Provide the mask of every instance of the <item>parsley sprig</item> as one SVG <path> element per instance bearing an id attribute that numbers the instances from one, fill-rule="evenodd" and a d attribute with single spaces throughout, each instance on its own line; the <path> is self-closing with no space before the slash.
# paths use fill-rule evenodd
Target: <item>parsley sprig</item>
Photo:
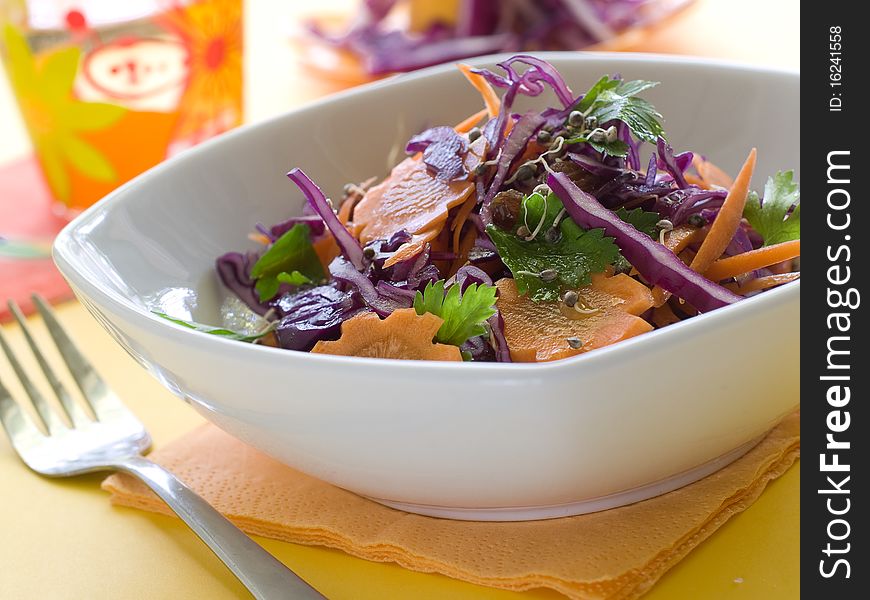
<path id="1" fill-rule="evenodd" d="M 414 308 L 419 315 L 428 312 L 443 318 L 443 322 L 434 339 L 440 343 L 460 346 L 469 339 L 486 333 L 485 321 L 496 312 L 495 306 L 497 290 L 494 286 L 471 284 L 462 292 L 459 285 L 451 285 L 445 294 L 445 280 L 440 280 L 434 283 L 428 283 L 422 292 L 418 291 L 414 301 Z"/>
<path id="2" fill-rule="evenodd" d="M 800 239 L 800 193 L 798 184 L 793 181 L 794 173 L 790 171 L 780 172 L 768 179 L 761 199 L 756 192 L 750 192 L 744 211 L 744 216 L 750 224 L 763 238 L 765 246 Z"/>

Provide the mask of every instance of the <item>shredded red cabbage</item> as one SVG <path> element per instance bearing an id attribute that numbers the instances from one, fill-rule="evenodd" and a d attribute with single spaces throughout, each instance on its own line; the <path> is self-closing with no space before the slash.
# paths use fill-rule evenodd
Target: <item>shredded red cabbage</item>
<path id="1" fill-rule="evenodd" d="M 480 214 L 485 227 L 491 221 L 490 208 L 489 204 L 504 182 L 513 163 L 524 151 L 530 139 L 540 128 L 546 120 L 539 113 L 530 111 L 524 115 L 516 122 L 503 146 L 501 153 L 498 158 L 498 163 L 496 173 L 484 198 Z"/>
<path id="2" fill-rule="evenodd" d="M 397 0 L 365 0 L 365 13 L 345 34 L 337 37 L 327 35 L 315 26 L 311 28 L 315 35 L 327 43 L 350 50 L 363 59 L 367 70 L 374 75 L 413 70 L 428 66 L 486 54 L 517 51 L 526 48 L 538 50 L 574 50 L 609 39 L 628 28 L 645 24 L 663 16 L 672 8 L 658 8 L 656 3 L 649 0 L 490 0 L 460 0 L 456 24 L 433 23 L 426 31 L 413 32 L 390 29 L 386 22 Z"/>
<path id="3" fill-rule="evenodd" d="M 606 235 L 613 237 L 624 256 L 649 284 L 657 285 L 690 303 L 702 313 L 739 301 L 743 298 L 706 279 L 703 275 L 696 273 L 671 251 L 624 221 L 615 213 L 607 209 L 591 195 L 578 188 L 564 173 L 549 174 L 547 184 L 562 201 L 567 212 L 576 223 L 586 228 L 603 228 Z"/>
<path id="4" fill-rule="evenodd" d="M 263 316 L 269 309 L 268 305 L 260 302 L 259 297 L 254 288 L 255 282 L 250 275 L 251 269 L 258 259 L 260 254 L 252 252 L 245 253 L 233 252 L 227 252 L 216 259 L 216 269 L 219 277 L 223 284 L 229 289 L 252 310 Z"/>
<path id="5" fill-rule="evenodd" d="M 362 304 L 353 293 L 339 290 L 334 285 L 324 285 L 281 296 L 274 306 L 280 317 L 275 332 L 279 346 L 286 349 L 308 351 L 318 340 L 333 339 L 339 336 L 341 323 L 354 316 L 363 309 Z"/>
<path id="6" fill-rule="evenodd" d="M 319 187 L 299 168 L 293 168 L 287 175 L 300 189 L 306 197 L 313 210 L 319 215 L 334 238 L 344 257 L 359 271 L 364 270 L 366 263 L 361 245 L 340 221 L 336 215 L 330 203 Z"/>
<path id="7" fill-rule="evenodd" d="M 693 152 L 685 152 L 675 156 L 672 148 L 663 138 L 659 137 L 657 141 L 658 159 L 658 168 L 662 169 L 671 175 L 679 188 L 684 189 L 689 186 L 685 178 L 684 174 L 686 170 L 691 165 L 693 158 Z"/>
<path id="8" fill-rule="evenodd" d="M 427 130 L 411 138 L 406 147 L 407 153 L 423 152 L 423 161 L 438 179 L 448 181 L 462 179 L 467 176 L 464 160 L 468 150 L 468 139 L 458 134 L 452 127 L 438 126 Z"/>

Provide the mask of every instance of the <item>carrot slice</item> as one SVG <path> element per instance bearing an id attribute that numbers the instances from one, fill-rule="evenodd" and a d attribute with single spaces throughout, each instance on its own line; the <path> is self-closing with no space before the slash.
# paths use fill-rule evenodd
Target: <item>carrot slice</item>
<path id="1" fill-rule="evenodd" d="M 557 302 L 534 302 L 526 296 L 520 296 L 514 279 L 501 279 L 496 284 L 499 290 L 498 306 L 505 322 L 505 335 L 513 360 L 519 362 L 542 362 L 569 357 L 611 344 L 651 330 L 652 326 L 638 316 L 652 307 L 652 295 L 647 287 L 625 274 L 609 277 L 598 273 L 592 277 L 592 284 L 578 290 L 579 305 L 594 312 L 582 314 Z M 577 337 L 583 344 L 580 348 L 572 348 L 566 340 Z"/>
<path id="2" fill-rule="evenodd" d="M 469 215 L 477 203 L 477 197 L 473 193 L 458 210 L 451 224 L 451 229 L 453 232 L 453 240 L 452 245 L 454 252 L 458 251 L 461 232 L 464 225 Z"/>
<path id="3" fill-rule="evenodd" d="M 756 278 L 748 281 L 742 284 L 736 282 L 725 284 L 725 287 L 734 292 L 740 294 L 747 294 L 753 292 L 765 290 L 794 281 L 800 278 L 800 272 L 793 272 L 789 273 L 777 274 Z"/>
<path id="4" fill-rule="evenodd" d="M 800 256 L 800 240 L 794 240 L 770 246 L 763 247 L 740 254 L 720 259 L 714 262 L 704 274 L 709 280 L 718 281 L 733 277 L 758 269 L 779 263 Z"/>
<path id="5" fill-rule="evenodd" d="M 417 314 L 414 308 L 396 310 L 382 321 L 375 313 L 367 312 L 361 313 L 344 322 L 341 327 L 341 337 L 336 341 L 318 341 L 310 352 L 336 355 L 396 359 L 458 361 L 462 360 L 458 346 L 433 343 L 434 336 L 443 323 L 441 318 L 431 313 Z"/>
<path id="6" fill-rule="evenodd" d="M 487 115 L 488 111 L 484 108 L 468 117 L 453 127 L 456 132 L 461 134 L 469 131 L 483 119 L 483 117 Z"/>
<path id="7" fill-rule="evenodd" d="M 681 225 L 666 233 L 664 237 L 664 245 L 675 254 L 679 254 L 689 246 L 703 236 L 704 229 L 693 227 L 689 225 Z"/>
<path id="8" fill-rule="evenodd" d="M 473 181 L 456 181 L 446 182 L 431 174 L 424 162 L 410 157 L 396 166 L 389 177 L 380 184 L 369 189 L 354 209 L 354 234 L 365 244 L 377 239 L 388 239 L 403 228 L 412 235 L 412 240 L 405 245 L 387 262 L 386 267 L 416 255 L 426 243 L 436 238 L 444 227 L 450 209 L 463 203 L 472 195 L 475 187 Z M 486 148 L 486 140 L 482 137 L 471 144 L 465 162 L 466 169 L 471 172 L 481 160 Z"/>
<path id="9" fill-rule="evenodd" d="M 704 273 L 715 260 L 719 258 L 731 241 L 741 221 L 756 161 L 756 149 L 753 148 L 736 179 L 734 184 L 730 189 L 720 210 L 691 264 L 691 268 L 697 272 Z"/>
<path id="10" fill-rule="evenodd" d="M 493 88 L 483 76 L 472 72 L 473 67 L 464 63 L 458 63 L 457 67 L 465 76 L 474 88 L 481 94 L 490 119 L 497 117 L 500 111 L 501 106 L 501 102 Z"/>

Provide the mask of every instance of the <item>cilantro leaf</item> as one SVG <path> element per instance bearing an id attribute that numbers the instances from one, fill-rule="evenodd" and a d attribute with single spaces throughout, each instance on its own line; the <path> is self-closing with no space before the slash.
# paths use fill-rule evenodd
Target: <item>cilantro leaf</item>
<path id="1" fill-rule="evenodd" d="M 253 266 L 251 272 L 251 277 L 256 280 L 255 287 L 261 301 L 268 301 L 276 296 L 281 284 L 301 285 L 325 279 L 324 270 L 310 241 L 310 230 L 307 224 L 298 223 L 274 242 Z"/>
<path id="2" fill-rule="evenodd" d="M 619 251 L 612 238 L 605 237 L 603 229 L 584 230 L 568 217 L 563 217 L 558 226 L 558 236 L 549 236 L 539 233 L 534 240 L 528 241 L 492 225 L 487 227 L 487 232 L 495 245 L 502 260 L 514 276 L 520 293 L 528 294 L 533 301 L 556 301 L 563 287 L 576 288 L 590 284 L 592 273 L 600 272 L 619 259 Z M 542 232 L 550 230 L 553 222 L 563 207 L 561 201 L 552 193 L 545 198 L 539 194 L 533 194 L 524 199 L 522 216 L 526 218 L 530 230 L 534 231 L 542 215 L 546 215 Z M 548 280 L 538 275 L 545 271 L 555 271 L 555 276 Z"/>
<path id="3" fill-rule="evenodd" d="M 664 137 L 664 130 L 661 123 L 662 115 L 647 101 L 636 95 L 655 86 L 658 82 L 638 80 L 625 82 L 619 79 L 612 79 L 605 76 L 597 82 L 584 96 L 576 108 L 591 117 L 595 117 L 600 125 L 615 120 L 623 121 L 639 139 L 655 143 L 659 137 Z M 619 146 L 613 148 L 614 152 L 607 152 L 618 157 Z M 603 150 L 593 145 L 599 152 Z"/>
<path id="4" fill-rule="evenodd" d="M 445 283 L 443 279 L 433 283 L 428 283 L 422 293 L 418 291 L 413 303 L 417 314 L 431 313 L 441 317 L 444 321 L 435 336 L 436 342 L 459 346 L 469 339 L 486 333 L 485 321 L 495 313 L 496 291 L 494 286 L 471 284 L 461 293 L 459 285 L 452 285 L 445 295 L 444 289 Z"/>
<path id="5" fill-rule="evenodd" d="M 762 200 L 756 192 L 750 192 L 744 211 L 744 216 L 750 224 L 764 238 L 764 245 L 768 246 L 800 238 L 800 193 L 798 184 L 793 181 L 794 172 L 790 170 L 783 172 L 779 172 L 774 176 L 767 179 Z"/>
<path id="6" fill-rule="evenodd" d="M 554 223 L 557 217 L 563 209 L 563 205 L 560 199 L 551 192 L 545 198 L 542 194 L 535 192 L 525 197 L 522 202 L 520 213 L 520 220 L 528 227 L 530 231 L 534 231 L 543 216 L 544 221 L 542 228 L 545 230 Z"/>
<path id="7" fill-rule="evenodd" d="M 271 327 L 257 334 L 248 334 L 236 332 L 225 328 L 210 326 L 173 317 L 158 311 L 151 311 L 156 315 L 181 326 L 208 334 L 215 335 L 242 342 L 253 342 L 263 337 L 271 332 Z"/>
<path id="8" fill-rule="evenodd" d="M 636 208 L 632 210 L 627 210 L 623 207 L 616 209 L 616 214 L 624 221 L 632 225 L 639 231 L 646 234 L 655 239 L 658 239 L 658 232 L 657 223 L 661 220 L 661 216 L 655 212 L 646 211 L 640 208 Z"/>

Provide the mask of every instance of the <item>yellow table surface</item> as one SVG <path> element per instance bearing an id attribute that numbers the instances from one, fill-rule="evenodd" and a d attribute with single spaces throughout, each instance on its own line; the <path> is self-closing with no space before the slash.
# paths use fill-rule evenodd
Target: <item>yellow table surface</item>
<path id="1" fill-rule="evenodd" d="M 217 600 L 247 596 L 244 589 L 212 554 L 180 521 L 129 509 L 113 508 L 99 488 L 100 475 L 68 480 L 47 480 L 31 474 L 17 459 L 5 438 L 0 434 L 0 599 L 45 599 L 206 598 Z M 799 467 L 794 467 L 771 485 L 755 504 L 727 524 L 667 574 L 645 598 L 652 600 L 694 598 L 778 599 L 799 597 Z M 794 68 L 799 66 L 799 2 L 795 0 L 700 0 L 697 6 L 635 49 L 721 57 Z M 393 565 L 366 562 L 335 551 L 259 539 L 263 546 L 333 599 L 540 599 L 561 597 L 553 592 L 537 591 L 520 594 L 484 588 L 438 576 L 411 572 Z M 202 419 L 125 355 L 77 302 L 59 307 L 60 317 L 110 384 L 150 430 L 158 448 L 199 424 Z M 294 68 L 287 66 L 289 48 L 284 37 L 290 23 L 299 17 L 300 2 L 248 0 L 247 111 L 250 119 L 264 118 L 317 96 L 318 89 L 299 85 Z M 17 124 L 7 86 L 0 76 L 0 160 L 16 157 L 28 151 L 23 129 Z M 24 341 L 15 326 L 3 327 L 14 348 L 24 350 Z M 318 8 L 347 5 L 349 0 L 320 0 Z M 0 375 L 6 383 L 11 378 L 6 361 L 0 358 Z M 46 340 L 40 325 L 35 325 L 39 339 Z"/>

